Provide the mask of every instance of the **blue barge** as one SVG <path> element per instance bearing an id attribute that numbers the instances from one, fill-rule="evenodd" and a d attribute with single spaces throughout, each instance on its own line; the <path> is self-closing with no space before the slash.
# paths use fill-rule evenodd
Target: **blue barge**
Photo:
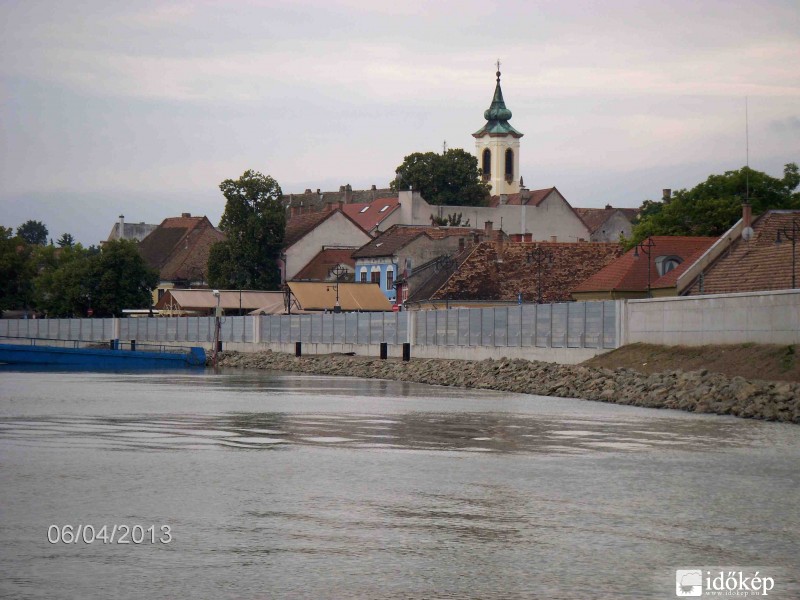
<path id="1" fill-rule="evenodd" d="M 34 344 L 38 341 L 46 342 L 46 340 L 31 340 L 31 344 L 14 344 L 0 343 L 0 363 L 66 367 L 77 367 L 83 369 L 168 369 L 206 366 L 206 352 L 202 347 L 182 348 L 175 348 L 156 346 L 156 351 L 139 349 L 133 343 L 131 350 L 120 350 L 119 342 L 114 339 L 108 348 L 92 347 L 63 347 Z"/>

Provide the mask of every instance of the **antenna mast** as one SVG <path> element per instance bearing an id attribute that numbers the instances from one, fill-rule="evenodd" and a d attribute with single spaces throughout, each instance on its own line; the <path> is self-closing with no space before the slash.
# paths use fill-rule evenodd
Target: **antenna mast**
<path id="1" fill-rule="evenodd" d="M 746 132 L 746 202 L 749 202 L 749 135 L 749 118 L 748 111 L 748 98 L 746 95 L 745 102 Z"/>

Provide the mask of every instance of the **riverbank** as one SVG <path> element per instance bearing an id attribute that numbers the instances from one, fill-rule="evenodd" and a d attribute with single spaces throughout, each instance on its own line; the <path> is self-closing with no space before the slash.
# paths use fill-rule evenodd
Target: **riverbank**
<path id="1" fill-rule="evenodd" d="M 739 377 L 731 377 L 703 369 L 689 372 L 674 371 L 646 374 L 627 369 L 611 369 L 510 359 L 471 361 L 432 359 L 413 359 L 409 362 L 340 355 L 316 355 L 297 358 L 291 355 L 266 351 L 257 353 L 224 352 L 219 355 L 219 366 L 226 368 L 251 368 L 404 381 L 428 384 L 574 398 L 653 408 L 666 408 L 785 422 L 800 423 L 800 384 L 791 382 L 750 380 Z"/>

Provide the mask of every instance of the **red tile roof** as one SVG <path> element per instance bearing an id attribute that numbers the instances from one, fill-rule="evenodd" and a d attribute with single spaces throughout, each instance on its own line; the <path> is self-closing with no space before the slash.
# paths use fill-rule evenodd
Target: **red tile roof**
<path id="1" fill-rule="evenodd" d="M 553 187 L 551 188 L 536 190 L 528 190 L 521 192 L 507 195 L 506 205 L 531 205 L 538 206 L 548 196 L 557 189 Z M 494 207 L 500 206 L 500 195 L 493 195 L 490 199 L 489 206 Z"/>
<path id="2" fill-rule="evenodd" d="M 543 266 L 541 283 L 544 302 L 571 301 L 570 291 L 579 283 L 616 259 L 622 252 L 620 245 L 615 243 L 549 243 L 545 242 L 527 243 L 512 243 L 482 242 L 476 246 L 454 273 L 432 294 L 431 299 L 480 300 L 514 301 L 521 291 L 525 302 L 535 301 L 538 295 L 539 279 L 539 270 L 536 263 L 528 263 L 527 255 L 539 246 L 551 254 L 553 261 L 551 265 Z"/>
<path id="3" fill-rule="evenodd" d="M 331 270 L 341 263 L 354 269 L 355 265 L 355 260 L 352 255 L 356 248 L 352 247 L 350 248 L 325 248 L 318 253 L 309 263 L 294 276 L 294 280 L 324 281 L 331 278 Z"/>
<path id="4" fill-rule="evenodd" d="M 778 230 L 787 230 L 791 235 L 793 219 L 800 227 L 800 211 L 782 210 L 772 210 L 762 215 L 753 222 L 754 236 L 748 243 L 740 237 L 733 239 L 730 246 L 703 274 L 702 291 L 698 280 L 692 283 L 689 294 L 711 294 L 790 289 L 792 282 L 792 243 L 784 237 L 781 244 L 775 245 Z M 797 271 L 796 278 L 800 283 L 800 248 L 796 248 Z"/>
<path id="5" fill-rule="evenodd" d="M 674 286 L 678 276 L 696 261 L 717 239 L 712 237 L 654 236 L 650 238 L 656 245 L 650 249 L 649 259 L 643 251 L 639 250 L 639 259 L 635 258 L 633 248 L 609 265 L 575 287 L 573 291 L 578 292 L 633 291 L 646 291 L 647 287 L 649 265 L 651 288 L 655 289 Z M 659 275 L 655 259 L 660 256 L 677 256 L 682 260 L 681 264 L 663 276 Z"/>
<path id="6" fill-rule="evenodd" d="M 343 212 L 362 227 L 366 231 L 371 231 L 385 220 L 390 215 L 400 208 L 399 198 L 382 198 L 368 203 L 363 203 L 345 204 L 342 208 Z"/>
<path id="7" fill-rule="evenodd" d="M 473 233 L 483 234 L 483 230 L 460 227 L 447 227 L 400 225 L 394 225 L 363 246 L 353 253 L 354 259 L 362 258 L 392 256 L 399 250 L 418 237 L 425 235 L 432 239 L 441 239 L 452 236 L 459 236 L 466 237 Z"/>
<path id="8" fill-rule="evenodd" d="M 197 281 L 206 279 L 208 257 L 211 245 L 224 239 L 224 234 L 216 229 L 206 217 L 189 217 L 184 216 L 166 219 L 153 231 L 139 243 L 139 251 L 149 266 L 159 271 L 161 281 Z"/>

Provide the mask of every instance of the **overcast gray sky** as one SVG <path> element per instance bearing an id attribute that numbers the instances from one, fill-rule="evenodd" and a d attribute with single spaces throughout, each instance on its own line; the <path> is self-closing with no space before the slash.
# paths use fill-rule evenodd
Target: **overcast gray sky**
<path id="1" fill-rule="evenodd" d="M 691 187 L 713 173 L 739 168 L 745 164 L 745 97 L 749 97 L 750 166 L 779 177 L 784 163 L 800 161 L 800 4 L 796 1 L 528 1 L 392 2 L 344 0 L 145 2 L 0 0 L 0 224 L 15 227 L 29 218 L 44 221 L 54 239 L 69 231 L 86 245 L 104 239 L 121 212 L 130 221 L 157 222 L 180 213 L 207 214 L 216 225 L 225 205 L 217 184 L 252 168 L 277 178 L 285 193 L 321 188 L 386 186 L 405 155 L 415 151 L 441 151 L 442 142 L 474 152 L 473 132 L 480 128 L 494 89 L 494 60 L 501 59 L 504 95 L 522 139 L 521 172 L 529 189 L 556 186 L 574 206 L 638 206 L 644 198 L 659 198 L 662 188 Z"/>

